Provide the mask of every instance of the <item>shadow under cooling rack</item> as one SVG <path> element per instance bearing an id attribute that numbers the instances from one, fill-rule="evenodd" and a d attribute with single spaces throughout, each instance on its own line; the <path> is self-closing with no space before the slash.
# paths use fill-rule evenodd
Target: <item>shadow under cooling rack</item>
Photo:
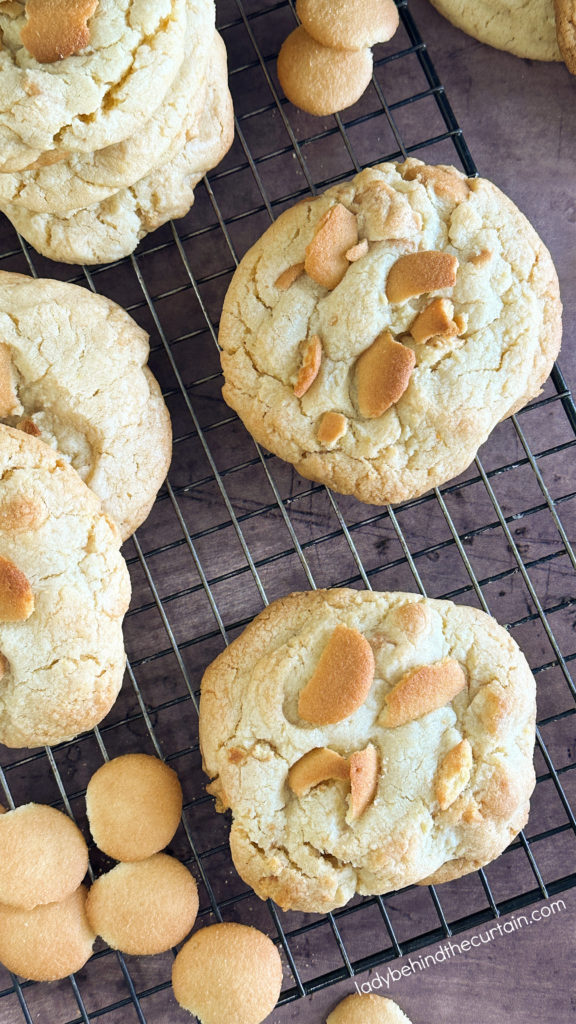
<path id="1" fill-rule="evenodd" d="M 287 205 L 372 163 L 416 153 L 431 162 L 457 162 L 470 175 L 476 168 L 407 3 L 400 3 L 401 27 L 392 42 L 375 48 L 374 81 L 357 105 L 338 117 L 311 118 L 283 100 L 275 76 L 275 55 L 296 20 L 292 2 L 219 0 L 218 21 L 228 49 L 237 131 L 231 153 L 200 187 L 189 216 L 148 236 L 131 259 L 89 271 L 58 266 L 32 253 L 4 220 L 0 225 L 1 268 L 73 280 L 119 301 L 151 335 L 151 366 L 162 386 L 175 428 L 171 474 L 146 523 L 124 549 L 132 575 L 133 601 L 124 626 L 129 665 L 121 697 L 101 728 L 49 751 L 1 751 L 0 783 L 10 807 L 34 799 L 67 809 L 88 835 L 84 799 L 87 780 L 105 758 L 136 749 L 160 755 L 178 771 L 185 792 L 184 820 L 169 850 L 189 865 L 200 885 L 200 924 L 232 919 L 262 928 L 278 943 L 285 969 L 282 1003 L 576 885 L 575 765 L 574 760 L 575 689 L 569 668 L 576 657 L 576 562 L 571 540 L 576 520 L 576 408 L 557 367 L 538 400 L 496 429 L 469 470 L 446 486 L 392 509 L 368 507 L 303 480 L 288 465 L 258 448 L 223 402 L 216 336 L 221 304 L 237 260 Z M 526 654 L 538 681 L 537 783 L 528 827 L 501 857 L 481 871 L 435 888 L 412 888 L 380 898 L 358 899 L 327 917 L 285 912 L 256 898 L 235 873 L 228 850 L 228 823 L 205 793 L 198 746 L 197 697 L 203 668 L 269 600 L 316 585 L 416 591 L 480 606 L 505 623 Z M 169 989 L 173 954 L 148 958 L 124 957 L 100 945 L 86 967 L 73 978 L 49 986 L 21 983 L 0 968 L 0 1023 L 81 1024 L 102 1018 L 107 1024 L 178 1024 L 191 1018 L 177 1007 Z M 95 874 L 103 867 L 95 848 L 90 855 Z"/>

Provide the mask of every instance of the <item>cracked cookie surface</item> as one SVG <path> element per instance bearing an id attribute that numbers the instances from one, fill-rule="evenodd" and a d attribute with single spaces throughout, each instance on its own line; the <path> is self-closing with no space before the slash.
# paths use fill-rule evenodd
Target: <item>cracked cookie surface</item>
<path id="1" fill-rule="evenodd" d="M 162 162 L 141 179 L 92 206 L 60 215 L 34 212 L 11 203 L 0 202 L 0 207 L 21 234 L 42 254 L 56 261 L 79 264 L 98 264 L 120 259 L 132 252 L 143 237 L 171 219 L 186 216 L 194 201 L 194 189 L 203 176 L 222 159 L 232 143 L 234 128 L 232 102 L 227 82 L 226 50 L 221 38 L 217 33 L 213 39 L 213 59 L 209 73 L 204 105 L 201 116 L 176 139 Z"/>
<path id="2" fill-rule="evenodd" d="M 430 0 L 434 7 L 455 26 L 481 42 L 524 58 L 547 61 L 562 61 L 558 43 L 554 15 L 554 0 L 507 0 L 503 3 L 498 0 Z"/>
<path id="3" fill-rule="evenodd" d="M 131 597 L 127 567 L 119 551 L 120 536 L 116 526 L 103 512 L 100 501 L 63 457 L 40 441 L 8 426 L 0 426 L 0 556 L 26 576 L 35 600 L 31 615 L 19 621 L 0 621 L 0 742 L 11 747 L 32 747 L 65 741 L 100 722 L 110 709 L 121 687 L 125 661 L 121 622 Z"/>
<path id="4" fill-rule="evenodd" d="M 209 0 L 100 0 L 88 22 L 89 42 L 85 49 L 59 60 L 41 64 L 23 44 L 21 35 L 26 23 L 25 3 L 0 4 L 0 30 L 2 41 L 0 58 L 0 170 L 26 169 L 39 160 L 43 163 L 75 150 L 87 152 L 117 143 L 138 131 L 161 103 L 171 86 L 184 58 L 187 20 L 189 29 L 196 37 L 194 60 L 198 84 L 203 75 L 214 29 L 214 4 Z"/>
<path id="5" fill-rule="evenodd" d="M 171 454 L 171 423 L 159 386 L 146 364 L 149 352 L 148 336 L 122 308 L 108 299 L 72 284 L 0 272 L 0 421 L 38 437 L 62 453 L 86 483 L 101 498 L 105 512 L 117 522 L 124 540 L 144 521 L 168 470 Z"/>
<path id="6" fill-rule="evenodd" d="M 233 816 L 230 843 L 236 869 L 262 898 L 271 897 L 285 909 L 326 912 L 346 903 L 355 894 L 380 894 L 414 883 L 438 883 L 475 870 L 499 855 L 526 822 L 534 780 L 535 683 L 525 659 L 510 635 L 489 616 L 473 608 L 402 593 L 376 593 L 337 589 L 293 594 L 270 605 L 208 668 L 201 683 L 200 740 L 204 764 L 219 811 L 230 807 Z M 374 668 L 370 691 L 346 717 L 319 726 L 299 717 L 299 695 L 318 669 L 337 629 L 361 634 L 373 650 Z M 405 709 L 404 720 L 391 726 L 384 723 L 393 699 Z M 333 707 L 338 679 L 326 677 L 326 703 Z M 362 793 L 354 808 L 354 779 L 364 772 L 356 793 Z M 446 684 L 448 672 L 462 674 L 461 682 Z M 422 680 L 423 666 L 434 668 L 434 679 Z M 438 699 L 430 703 L 426 696 L 435 685 Z M 350 764 L 350 780 L 346 781 L 342 758 Z M 404 699 L 411 680 L 412 694 Z"/>
<path id="7" fill-rule="evenodd" d="M 187 133 L 191 136 L 197 128 L 206 98 L 207 84 L 205 80 L 199 85 L 195 50 L 197 43 L 196 36 L 186 36 L 188 51 L 172 87 L 162 103 L 135 134 L 120 142 L 92 152 L 76 152 L 51 165 L 0 174 L 0 203 L 11 203 L 39 213 L 63 214 L 101 202 L 121 189 L 128 188 L 182 147 Z M 217 59 L 217 42 L 214 38 L 207 59 L 207 66 Z"/>
<path id="8" fill-rule="evenodd" d="M 223 396 L 259 443 L 293 464 L 302 475 L 374 504 L 406 500 L 463 472 L 496 424 L 538 394 L 561 344 L 561 308 L 557 277 L 549 253 L 530 224 L 506 196 L 486 179 L 467 179 L 453 167 L 429 166 L 411 158 L 403 164 L 381 164 L 283 213 L 244 257 L 231 282 L 223 307 L 219 338 L 225 382 Z M 302 392 L 300 377 L 312 338 L 319 338 L 321 352 L 316 371 Z"/>

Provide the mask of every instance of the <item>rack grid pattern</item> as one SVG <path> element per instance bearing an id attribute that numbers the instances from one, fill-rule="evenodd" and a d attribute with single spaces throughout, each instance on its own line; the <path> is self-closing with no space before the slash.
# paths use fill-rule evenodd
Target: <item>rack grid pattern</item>
<path id="1" fill-rule="evenodd" d="M 72 280 L 122 303 L 152 336 L 151 366 L 162 385 L 174 424 L 174 463 L 149 519 L 125 548 L 134 594 L 124 628 L 129 662 L 121 698 L 100 729 L 54 749 L 0 752 L 0 784 L 8 807 L 36 799 L 67 810 L 87 832 L 83 794 L 90 775 L 106 758 L 135 749 L 158 754 L 178 771 L 185 790 L 184 819 L 170 850 L 189 865 L 201 887 L 200 925 L 232 919 L 262 927 L 278 944 L 286 971 L 280 1004 L 576 886 L 576 778 L 573 741 L 576 692 L 569 668 L 576 657 L 575 555 L 569 531 L 576 520 L 576 408 L 558 367 L 536 402 L 497 428 L 470 469 L 448 485 L 394 508 L 369 507 L 301 479 L 290 467 L 256 445 L 222 401 L 216 327 L 222 300 L 238 259 L 282 209 L 372 163 L 416 154 L 432 162 L 458 162 L 469 175 L 477 171 L 406 0 L 399 0 L 401 27 L 392 42 L 376 48 L 373 84 L 352 110 L 330 118 L 311 118 L 285 103 L 275 79 L 275 55 L 296 20 L 292 0 L 217 0 L 219 26 L 228 48 L 237 133 L 231 153 L 200 187 L 190 215 L 147 238 L 131 259 L 89 271 L 57 266 L 31 252 L 5 220 L 0 225 L 0 268 Z M 256 898 L 235 874 L 228 851 L 226 818 L 215 813 L 201 769 L 197 725 L 198 688 L 204 666 L 270 601 L 293 590 L 319 586 L 412 590 L 473 604 L 494 614 L 523 646 L 538 681 L 537 785 L 528 827 L 494 865 L 439 888 L 411 888 L 382 897 L 356 899 L 340 911 L 324 916 L 287 913 Z M 20 982 L 0 967 L 0 1023 L 81 1024 L 101 1019 L 107 1024 L 177 1024 L 191 1018 L 176 1007 L 169 988 L 172 953 L 146 959 L 123 957 L 100 944 L 83 972 L 51 987 Z M 95 848 L 90 859 L 96 875 L 108 864 Z"/>

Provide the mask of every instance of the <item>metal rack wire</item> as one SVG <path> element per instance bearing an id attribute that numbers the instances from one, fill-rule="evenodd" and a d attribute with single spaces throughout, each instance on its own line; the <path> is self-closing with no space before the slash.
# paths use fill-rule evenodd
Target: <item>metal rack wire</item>
<path id="1" fill-rule="evenodd" d="M 349 113 L 324 119 L 310 118 L 286 105 L 275 82 L 275 54 L 296 20 L 292 0 L 218 0 L 219 25 L 228 48 L 238 133 L 230 155 L 199 189 L 190 215 L 147 238 L 130 260 L 77 274 L 34 255 L 5 221 L 0 224 L 0 268 L 74 280 L 121 302 L 152 335 L 151 366 L 161 382 L 172 415 L 175 441 L 172 470 L 148 520 L 126 547 L 134 599 L 124 628 L 130 665 L 120 699 L 100 729 L 49 751 L 1 751 L 0 783 L 10 807 L 34 798 L 64 808 L 85 828 L 84 787 L 103 759 L 135 749 L 157 753 L 178 771 L 186 792 L 183 822 L 171 848 L 197 875 L 201 897 L 200 924 L 233 919 L 261 927 L 278 943 L 286 969 L 281 1004 L 576 885 L 575 766 L 569 738 L 574 732 L 576 692 L 569 669 L 576 656 L 575 554 L 568 535 L 576 507 L 576 461 L 566 457 L 576 445 L 576 407 L 557 367 L 540 398 L 494 431 L 472 468 L 446 486 L 393 509 L 368 507 L 301 480 L 289 466 L 259 448 L 222 402 L 216 336 L 221 301 L 238 258 L 286 205 L 350 175 L 362 165 L 418 153 L 433 162 L 457 162 L 471 175 L 475 165 L 405 0 L 400 0 L 401 28 L 390 44 L 376 48 L 373 86 Z M 327 917 L 284 912 L 257 899 L 236 876 L 227 848 L 227 823 L 204 792 L 197 733 L 197 690 L 204 667 L 268 601 L 295 589 L 335 585 L 412 590 L 475 604 L 505 623 L 526 652 L 539 684 L 537 783 L 528 828 L 497 861 L 483 871 L 437 888 L 412 888 L 381 898 L 357 899 Z M 176 1024 L 190 1018 L 176 1008 L 170 989 L 171 954 L 144 959 L 126 958 L 102 946 L 77 977 L 49 986 L 22 983 L 0 968 L 0 1023 L 80 1024 L 102 1018 L 108 1024 Z M 104 862 L 93 849 L 91 865 L 97 874 Z"/>

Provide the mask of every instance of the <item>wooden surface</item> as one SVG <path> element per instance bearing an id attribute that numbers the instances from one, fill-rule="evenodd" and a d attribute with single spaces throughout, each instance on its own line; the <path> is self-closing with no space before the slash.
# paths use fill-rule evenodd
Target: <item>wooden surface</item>
<path id="1" fill-rule="evenodd" d="M 125 623 L 125 639 L 132 670 L 100 734 L 109 757 L 128 751 L 160 752 L 179 773 L 185 791 L 185 824 L 169 849 L 190 865 L 200 882 L 201 925 L 213 922 L 216 901 L 224 918 L 254 924 L 277 937 L 277 928 L 265 905 L 245 889 L 230 861 L 227 846 L 228 822 L 205 796 L 193 700 L 205 666 L 267 601 L 307 586 L 362 585 L 361 560 L 375 589 L 417 589 L 404 544 L 428 594 L 479 604 L 469 568 L 492 613 L 510 628 L 537 674 L 542 743 L 535 756 L 538 779 L 524 845 L 517 843 L 485 871 L 493 896 L 504 912 L 516 898 L 535 899 L 537 874 L 552 888 L 576 873 L 576 836 L 565 803 L 576 803 L 574 700 L 566 678 L 576 655 L 576 575 L 564 543 L 576 541 L 576 469 L 574 430 L 550 382 L 543 398 L 517 417 L 526 442 L 538 458 L 531 467 L 516 426 L 501 423 L 481 451 L 486 481 L 475 466 L 443 490 L 443 507 L 433 494 L 396 509 L 396 526 L 387 512 L 312 487 L 276 458 L 260 458 L 250 438 L 222 402 L 217 348 L 205 314 L 217 328 L 222 300 L 234 266 L 229 243 L 240 257 L 288 202 L 309 190 L 306 177 L 292 148 L 284 113 L 315 184 L 354 172 L 353 159 L 333 118 L 312 119 L 288 106 L 277 107 L 235 0 L 216 0 L 232 69 L 231 86 L 242 132 L 207 189 L 200 185 L 192 212 L 178 224 L 179 249 L 169 226 L 142 242 L 134 265 L 128 261 L 92 274 L 95 288 L 124 305 L 151 335 L 153 368 L 166 394 L 176 436 L 169 492 L 163 492 L 137 539 L 125 545 L 133 586 L 132 610 Z M 576 83 L 563 66 L 531 63 L 483 46 L 447 24 L 425 0 L 410 0 L 410 6 L 480 171 L 505 189 L 539 230 L 556 260 L 565 304 L 565 343 L 560 362 L 569 382 L 576 381 L 574 354 L 576 244 Z M 564 892 L 565 911 L 395 983 L 390 991 L 416 1024 L 461 1024 L 465 1018 L 484 1024 L 567 1024 L 575 1020 L 573 957 L 576 926 L 576 887 Z M 110 1024 L 183 1024 L 191 1018 L 177 1008 L 168 986 L 173 955 L 121 960 L 102 946 L 72 984 L 27 985 L 22 992 L 34 1024 L 80 1022 L 79 996 L 92 1018 Z M 63 808 L 62 788 L 80 825 L 86 829 L 83 792 L 103 753 L 91 733 L 57 749 L 51 762 L 45 752 L 0 750 L 0 763 L 15 804 L 37 799 Z M 277 912 L 304 982 L 343 967 L 330 921 Z M 346 137 L 359 163 L 371 163 L 393 153 L 397 144 L 372 85 L 357 107 L 343 115 Z M 444 131 L 433 97 L 394 107 L 398 130 L 415 155 L 433 162 L 458 162 L 451 140 L 420 148 L 421 142 Z M 351 960 L 390 950 L 390 939 L 376 904 L 358 900 L 334 919 Z M 377 80 L 388 102 L 394 104 L 427 89 L 416 56 L 377 63 L 410 43 L 402 29 L 397 39 L 375 50 Z M 409 943 L 439 928 L 438 916 L 428 889 L 412 889 L 385 899 L 386 910 L 399 942 Z M 251 33 L 265 55 L 271 83 L 275 84 L 274 56 L 295 19 L 288 2 L 244 0 Z M 337 1000 L 355 989 L 348 980 L 274 1011 L 272 1024 L 321 1024 Z M 476 874 L 438 888 L 438 898 L 450 923 L 487 911 L 487 897 Z M 31 272 L 11 226 L 0 218 L 1 269 Z M 0 1024 L 20 1024 L 25 1018 L 11 980 L 0 967 Z M 78 268 L 62 267 L 31 254 L 33 268 L 42 275 L 86 282 Z M 140 1019 L 131 998 L 128 975 L 140 997 Z M 486 923 L 458 935 L 455 942 L 484 932 Z M 106 863 L 92 850 L 95 872 Z M 285 989 L 295 984 L 286 963 Z M 451 528 L 464 539 L 457 546 Z"/>

